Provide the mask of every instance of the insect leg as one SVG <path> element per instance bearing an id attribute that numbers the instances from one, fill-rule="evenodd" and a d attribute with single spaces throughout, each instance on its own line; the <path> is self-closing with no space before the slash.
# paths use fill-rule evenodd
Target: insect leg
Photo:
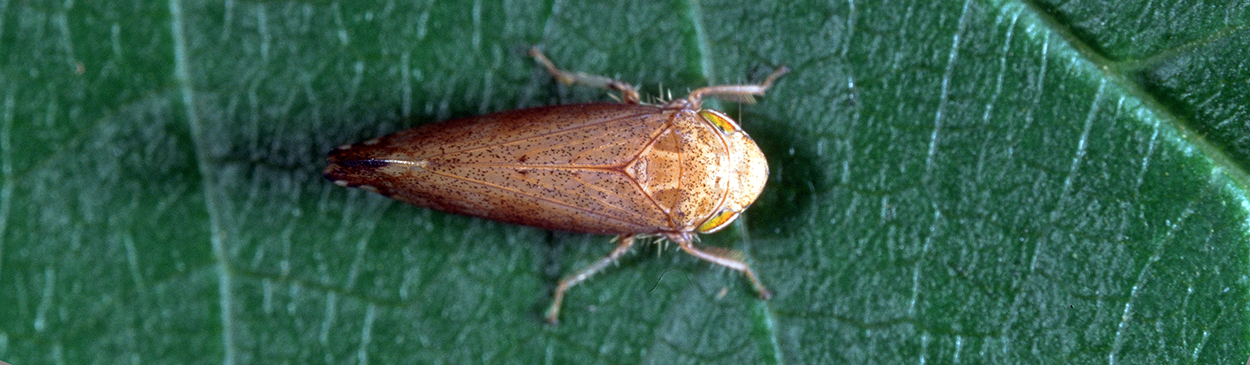
<path id="1" fill-rule="evenodd" d="M 579 72 L 567 71 L 558 69 L 537 47 L 532 47 L 529 52 L 531 57 L 541 64 L 560 82 L 567 85 L 580 84 L 592 87 L 615 90 L 621 93 L 622 101 L 629 104 L 640 104 L 640 96 L 636 89 L 628 83 L 602 76 Z"/>
<path id="2" fill-rule="evenodd" d="M 784 74 L 789 72 L 789 68 L 785 66 L 781 66 L 768 76 L 763 83 L 751 85 L 721 85 L 702 87 L 691 92 L 686 98 L 692 106 L 692 109 L 701 109 L 701 99 L 705 96 L 711 96 L 716 95 L 729 100 L 749 103 L 754 101 L 752 95 L 762 95 L 771 87 L 774 80 Z"/>
<path id="3" fill-rule="evenodd" d="M 616 248 L 605 257 L 571 275 L 566 276 L 561 279 L 554 293 L 553 302 L 546 312 L 546 321 L 555 325 L 558 321 L 558 315 L 565 292 L 570 288 L 585 280 L 596 273 L 604 269 L 608 265 L 615 262 L 632 248 L 635 239 L 633 235 L 621 235 L 618 239 L 618 244 Z"/>
<path id="4" fill-rule="evenodd" d="M 762 299 L 767 299 L 771 297 L 771 292 L 763 286 L 753 271 L 743 259 L 743 254 L 737 251 L 715 247 L 698 248 L 688 239 L 676 240 L 681 249 L 696 257 L 743 273 L 751 282 Z"/>

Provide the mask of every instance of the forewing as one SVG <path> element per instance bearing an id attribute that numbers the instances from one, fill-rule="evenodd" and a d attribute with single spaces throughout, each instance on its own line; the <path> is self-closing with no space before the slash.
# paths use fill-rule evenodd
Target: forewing
<path id="1" fill-rule="evenodd" d="M 369 186 L 381 193 L 406 202 L 439 210 L 550 229 L 596 233 L 652 233 L 668 229 L 671 225 L 666 216 L 623 169 L 669 125 L 663 112 L 653 107 L 612 104 L 586 104 L 515 111 L 424 126 L 337 150 L 331 154 L 327 177 L 348 186 Z"/>

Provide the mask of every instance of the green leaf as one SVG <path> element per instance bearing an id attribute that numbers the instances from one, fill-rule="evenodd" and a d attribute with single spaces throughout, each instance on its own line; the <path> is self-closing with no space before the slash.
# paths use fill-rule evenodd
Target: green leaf
<path id="1" fill-rule="evenodd" d="M 13 364 L 103 363 L 1242 363 L 1250 351 L 1250 198 L 1250 111 L 1250 3 L 1150 2 L 787 2 L 551 2 L 205 2 L 7 2 L 0 5 L 0 357 Z M 649 92 L 758 81 L 779 64 L 793 68 L 757 105 L 715 104 L 740 121 L 768 154 L 772 175 L 763 195 L 730 232 L 703 236 L 703 244 L 743 250 L 775 297 L 761 302 L 742 276 L 661 247 L 645 244 L 621 263 L 568 292 L 560 326 L 546 326 L 540 318 L 556 279 L 610 252 L 609 237 L 557 233 L 434 212 L 333 185 L 319 176 L 327 150 L 425 123 L 523 107 L 608 99 L 604 91 L 559 86 L 524 53 L 534 43 L 563 68 L 618 77 Z"/>

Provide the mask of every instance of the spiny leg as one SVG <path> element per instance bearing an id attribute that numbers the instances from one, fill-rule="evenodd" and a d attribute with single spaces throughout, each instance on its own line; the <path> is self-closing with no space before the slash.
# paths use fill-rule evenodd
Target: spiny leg
<path id="1" fill-rule="evenodd" d="M 633 235 L 620 235 L 618 238 L 618 244 L 616 248 L 605 257 L 571 275 L 566 276 L 561 279 L 553 295 L 553 302 L 546 312 L 546 321 L 555 325 L 558 321 L 558 316 L 564 295 L 567 290 L 607 267 L 607 265 L 614 263 L 630 250 L 635 240 Z"/>
<path id="2" fill-rule="evenodd" d="M 682 250 L 700 259 L 714 263 L 742 273 L 750 280 L 761 299 L 768 299 L 773 295 L 770 291 L 764 287 L 754 272 L 743 259 L 743 254 L 737 251 L 715 247 L 699 248 L 694 246 L 691 239 L 686 238 L 675 240 L 679 245 Z"/>
<path id="3" fill-rule="evenodd" d="M 531 57 L 541 64 L 560 82 L 567 85 L 580 84 L 592 87 L 610 89 L 615 90 L 621 93 L 622 101 L 629 104 L 640 104 L 640 96 L 636 89 L 628 83 L 602 76 L 589 74 L 585 73 L 561 70 L 554 65 L 537 47 L 532 47 L 529 52 Z"/>
<path id="4" fill-rule="evenodd" d="M 688 95 L 686 99 L 691 105 L 692 109 L 701 109 L 701 101 L 704 96 L 718 96 L 735 101 L 751 103 L 753 95 L 763 95 L 772 85 L 776 78 L 789 72 L 789 68 L 785 66 L 781 66 L 768 76 L 763 83 L 750 85 L 719 85 L 703 87 L 693 91 Z"/>

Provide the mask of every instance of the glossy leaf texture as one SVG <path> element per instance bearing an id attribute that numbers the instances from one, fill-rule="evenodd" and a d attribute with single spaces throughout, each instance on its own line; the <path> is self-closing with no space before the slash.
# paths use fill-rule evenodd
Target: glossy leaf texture
<path id="1" fill-rule="evenodd" d="M 0 2 L 0 313 L 0 359 L 12 363 L 999 363 L 1244 363 L 1250 352 L 1250 207 L 1246 169 L 1250 164 L 1250 2 L 760 1 L 583 2 L 198 1 Z M 610 252 L 609 237 L 557 233 L 432 212 L 333 185 L 319 176 L 327 152 L 337 146 L 432 122 L 522 107 L 607 100 L 603 91 L 559 86 L 524 54 L 530 44 L 540 44 L 562 68 L 619 77 L 654 95 L 662 87 L 678 95 L 698 86 L 759 80 L 782 63 L 794 69 L 755 105 L 716 103 L 754 137 L 769 158 L 772 174 L 762 197 L 731 229 L 703 237 L 703 244 L 743 250 L 775 296 L 760 302 L 742 277 L 663 247 L 649 245 L 569 293 L 558 328 L 539 319 L 557 277 Z"/>

